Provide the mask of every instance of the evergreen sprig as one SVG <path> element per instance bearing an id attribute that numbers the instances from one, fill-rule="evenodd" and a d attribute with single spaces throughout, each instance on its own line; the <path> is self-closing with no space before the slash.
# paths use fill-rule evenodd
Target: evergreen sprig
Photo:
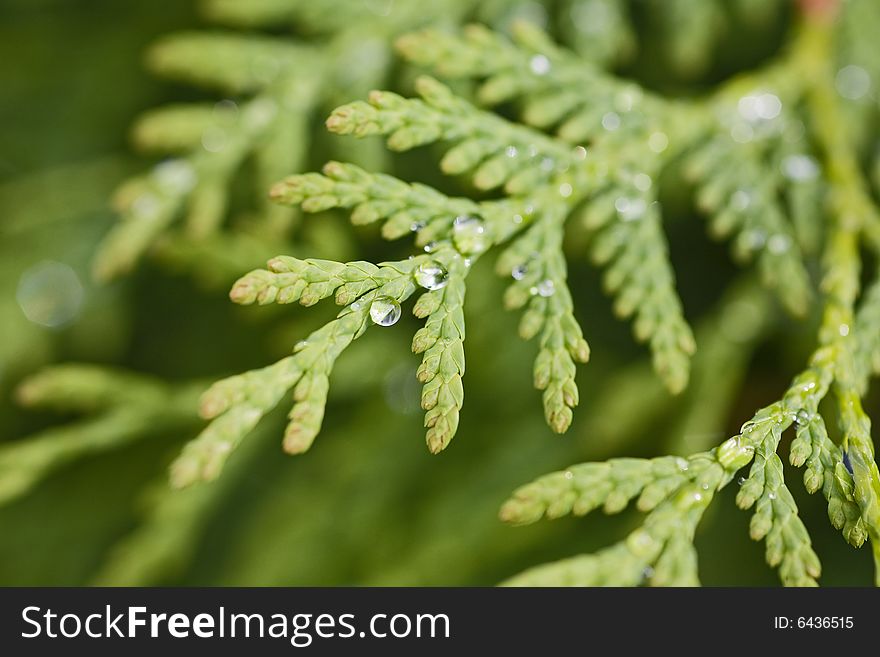
<path id="1" fill-rule="evenodd" d="M 686 388 L 695 341 L 678 294 L 660 209 L 659 180 L 666 171 L 683 161 L 713 234 L 732 240 L 736 259 L 754 260 L 762 280 L 794 314 L 805 314 L 813 297 L 821 297 L 823 319 L 810 363 L 777 401 L 759 410 L 735 437 L 685 458 L 623 459 L 576 465 L 519 488 L 501 510 L 502 519 L 517 524 L 595 510 L 622 511 L 632 500 L 646 516 L 641 526 L 610 548 L 532 569 L 508 582 L 515 585 L 693 585 L 699 582 L 693 537 L 710 501 L 746 467 L 736 504 L 752 510 L 751 537 L 765 542 L 765 557 L 786 585 L 815 585 L 822 569 L 786 481 L 778 447 L 785 431 L 795 429 L 789 463 L 803 468 L 807 492 L 823 491 L 830 521 L 855 548 L 870 540 L 880 574 L 880 480 L 863 399 L 869 377 L 880 361 L 880 281 L 861 294 L 862 248 L 880 252 L 880 220 L 834 80 L 834 3 L 803 3 L 797 38 L 770 67 L 733 79 L 705 98 L 673 101 L 610 74 L 526 23 L 514 23 L 512 39 L 483 26 L 453 32 L 433 27 L 401 36 L 396 45 L 405 58 L 446 80 L 476 83 L 476 105 L 438 80 L 424 75 L 415 80 L 416 99 L 383 90 L 335 109 L 325 124 L 333 134 L 384 138 L 393 152 L 436 143 L 448 147 L 439 168 L 501 198 L 474 201 L 345 163 L 329 162 L 321 173 L 297 173 L 272 186 L 273 210 L 262 209 L 268 232 L 286 236 L 294 210 L 350 209 L 354 224 L 380 223 L 388 240 L 412 234 L 419 249 L 410 259 L 375 264 L 279 256 L 238 280 L 229 296 L 237 303 L 312 305 L 331 296 L 343 310 L 276 364 L 219 381 L 202 398 L 201 414 L 212 421 L 172 465 L 172 481 L 178 487 L 217 477 L 232 450 L 292 388 L 294 402 L 283 445 L 290 454 L 308 450 L 320 430 L 329 389 L 329 375 L 341 353 L 371 325 L 390 326 L 401 317 L 403 303 L 421 289 L 412 312 L 426 323 L 413 336 L 412 349 L 424 358 L 418 369 L 429 449 L 438 453 L 456 433 L 463 401 L 466 277 L 476 259 L 503 245 L 496 269 L 511 279 L 504 305 L 523 310 L 520 335 L 539 340 L 533 383 L 542 391 L 546 422 L 557 433 L 569 428 L 579 397 L 575 363 L 588 361 L 589 349 L 575 314 L 564 250 L 566 220 L 576 214 L 619 316 L 633 317 L 636 339 L 649 343 L 655 370 L 673 393 Z M 245 10 L 243 3 L 217 0 L 207 3 L 214 17 L 240 25 L 275 25 L 292 21 L 319 35 L 332 35 L 329 46 L 219 35 L 182 35 L 157 47 L 150 61 L 166 74 L 252 98 L 237 105 L 181 106 L 157 111 L 140 122 L 135 135 L 146 146 L 184 154 L 123 187 L 118 198 L 123 217 L 95 262 L 98 274 L 109 276 L 130 268 L 188 206 L 187 231 L 196 240 L 216 237 L 232 176 L 252 153 L 258 157 L 261 185 L 302 168 L 308 121 L 344 80 L 324 56 L 334 49 L 347 52 L 368 28 L 349 24 L 371 20 L 369 3 L 337 0 L 338 14 L 298 0 L 262 0 Z M 683 68 L 702 59 L 726 18 L 716 2 L 649 3 L 677 28 L 667 55 Z M 423 15 L 409 7 L 383 34 L 400 34 L 450 10 L 458 18 L 474 9 L 466 0 L 443 0 Z M 626 32 L 620 2 L 571 0 L 571 7 L 606 6 L 618 36 Z M 832 441 L 819 402 L 835 402 L 842 441 Z M 766 16 L 778 4 L 740 0 L 735 7 L 744 16 Z M 814 291 L 807 263 L 821 252 L 822 284 Z M 519 113 L 521 124 L 487 108 L 503 105 Z M 581 49 L 607 62 L 610 54 L 599 45 Z M 371 79 L 378 83 L 388 64 L 384 62 Z"/>
<path id="2" fill-rule="evenodd" d="M 878 505 L 880 482 L 870 436 L 870 421 L 861 406 L 865 366 L 856 366 L 854 355 L 870 356 L 873 340 L 851 336 L 858 319 L 874 315 L 874 288 L 864 296 L 862 310 L 857 315 L 855 305 L 859 290 L 859 240 L 870 236 L 874 213 L 865 190 L 832 87 L 828 61 L 831 34 L 827 15 L 820 13 L 805 17 L 800 54 L 814 84 L 807 92 L 808 109 L 815 123 L 827 126 L 818 136 L 828 166 L 830 232 L 825 243 L 823 292 L 825 305 L 818 346 L 807 369 L 795 379 L 781 400 L 758 411 L 737 435 L 711 451 L 690 458 L 681 469 L 689 471 L 689 460 L 708 458 L 710 465 L 701 486 L 712 492 L 729 484 L 737 470 L 752 462 L 748 476 L 743 478 L 736 502 L 743 509 L 755 508 L 750 527 L 751 538 L 766 541 L 766 562 L 777 568 L 785 585 L 815 585 L 822 569 L 792 496 L 784 481 L 783 465 L 777 451 L 783 432 L 795 424 L 797 428 L 790 455 L 791 465 L 806 466 L 804 482 L 810 494 L 821 489 L 828 502 L 831 522 L 855 548 L 870 537 L 880 578 Z M 531 522 L 546 514 L 551 517 L 571 511 L 583 513 L 605 502 L 606 511 L 616 511 L 650 484 L 657 484 L 662 501 L 658 507 L 640 502 L 641 509 L 650 511 L 642 527 L 613 548 L 536 568 L 510 581 L 515 585 L 581 584 L 697 584 L 696 559 L 691 542 L 702 506 L 681 503 L 694 495 L 693 480 L 677 481 L 664 490 L 653 466 L 667 461 L 630 460 L 577 466 L 521 488 L 501 510 L 501 518 L 514 522 Z M 830 440 L 818 404 L 830 394 L 837 402 L 843 441 L 840 447 Z M 624 467 L 632 469 L 622 478 L 613 475 Z M 670 524 L 684 529 L 676 534 L 667 529 Z M 640 552 L 637 544 L 651 548 Z M 700 503 L 706 498 L 697 490 Z"/>
<path id="3" fill-rule="evenodd" d="M 25 494 L 50 473 L 66 464 L 93 454 L 111 450 L 145 438 L 157 431 L 189 429 L 198 420 L 192 408 L 199 385 L 171 386 L 146 376 L 87 364 L 66 364 L 48 368 L 24 381 L 16 391 L 19 403 L 27 407 L 81 415 L 86 418 L 71 424 L 45 430 L 25 440 L 7 443 L 0 447 L 0 505 L 8 503 Z"/>

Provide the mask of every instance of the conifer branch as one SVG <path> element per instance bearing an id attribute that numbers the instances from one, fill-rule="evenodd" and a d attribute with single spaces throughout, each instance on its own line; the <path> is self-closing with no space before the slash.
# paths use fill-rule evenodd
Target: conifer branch
<path id="1" fill-rule="evenodd" d="M 25 494 L 53 471 L 68 463 L 89 455 L 116 449 L 164 429 L 188 429 L 197 419 L 192 410 L 197 386 L 170 387 L 148 377 L 91 365 L 66 364 L 48 368 L 26 380 L 17 390 L 18 402 L 26 407 L 84 414 L 85 418 L 75 423 L 45 430 L 25 440 L 7 443 L 0 447 L 0 505 L 8 503 Z"/>

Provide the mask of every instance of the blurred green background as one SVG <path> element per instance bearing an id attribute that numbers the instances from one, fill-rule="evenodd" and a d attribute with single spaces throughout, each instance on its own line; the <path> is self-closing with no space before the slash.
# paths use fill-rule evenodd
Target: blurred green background
<path id="1" fill-rule="evenodd" d="M 680 399 L 669 398 L 649 372 L 645 350 L 633 344 L 628 326 L 615 320 L 576 234 L 571 237 L 571 274 L 579 317 L 593 349 L 592 362 L 578 373 L 582 401 L 569 434 L 555 437 L 544 424 L 539 395 L 530 386 L 534 347 L 516 337 L 517 317 L 499 307 L 504 284 L 492 274 L 492 262 L 480 262 L 469 282 L 466 399 L 458 435 L 445 453 L 432 457 L 425 448 L 410 339 L 418 323 L 407 316 L 392 328 L 371 331 L 343 356 L 334 374 L 324 429 L 310 452 L 294 459 L 281 453 L 284 408 L 265 419 L 216 484 L 171 494 L 164 483 L 167 464 L 201 426 L 196 418 L 144 427 L 139 440 L 69 462 L 0 510 L 0 585 L 78 585 L 100 583 L 215 585 L 492 585 L 531 565 L 603 547 L 623 537 L 639 520 L 637 513 L 552 521 L 518 529 L 499 523 L 496 510 L 513 489 L 537 476 L 572 463 L 615 456 L 656 456 L 682 447 L 705 449 L 731 434 L 758 407 L 778 397 L 811 348 L 816 318 L 800 326 L 763 302 L 752 308 L 770 317 L 758 343 L 722 327 L 761 319 L 713 315 L 727 286 L 737 275 L 724 246 L 710 242 L 679 183 L 665 190 L 671 248 L 687 316 L 716 347 L 704 350 L 690 389 Z M 142 69 L 143 48 L 165 32 L 203 26 L 193 3 L 181 0 L 0 0 L 0 446 L 79 421 L 73 414 L 20 410 L 13 398 L 18 383 L 50 363 L 85 362 L 116 366 L 169 381 L 187 402 L 186 387 L 273 362 L 333 312 L 331 308 L 242 309 L 229 304 L 224 287 L 209 287 L 148 260 L 132 277 L 102 287 L 91 282 L 89 268 L 96 245 L 114 221 L 107 199 L 120 181 L 148 165 L 128 147 L 127 130 L 135 114 L 163 103 L 198 97 L 189 87 L 155 81 Z M 722 493 L 701 525 L 697 540 L 703 584 L 774 585 L 777 577 L 763 562 L 763 546 L 748 540 L 748 514 L 735 509 L 733 485 Z M 751 41 L 721 42 L 715 67 L 690 83 L 652 67 L 650 43 L 625 71 L 657 87 L 697 89 L 740 68 L 751 66 L 777 50 L 786 28 L 783 16 Z M 800 495 L 797 500 L 824 566 L 823 584 L 867 585 L 872 575 L 868 550 L 855 551 L 828 525 L 823 498 Z M 406 248 L 383 244 L 373 230 L 358 230 L 326 250 L 336 257 L 382 258 Z M 422 180 L 435 181 L 436 153 L 420 151 L 390 165 Z M 866 408 L 877 418 L 880 407 L 875 389 Z M 316 148 L 309 165 L 318 168 L 325 158 Z M 792 473 L 792 491 L 803 490 Z"/>

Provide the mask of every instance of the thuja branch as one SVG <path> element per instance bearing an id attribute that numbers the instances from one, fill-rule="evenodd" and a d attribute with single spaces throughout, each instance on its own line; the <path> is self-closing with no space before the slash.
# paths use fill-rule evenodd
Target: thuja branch
<path id="1" fill-rule="evenodd" d="M 820 574 L 820 565 L 783 476 L 783 464 L 776 452 L 784 430 L 797 426 L 789 460 L 796 466 L 805 466 L 804 482 L 808 492 L 824 491 L 831 522 L 855 548 L 870 537 L 877 557 L 880 487 L 870 434 L 870 423 L 860 404 L 863 373 L 854 360 L 873 343 L 853 335 L 853 329 L 861 323 L 855 316 L 860 267 L 859 240 L 869 232 L 873 213 L 838 106 L 828 65 L 831 25 L 824 13 L 806 17 L 800 37 L 801 66 L 812 75 L 807 105 L 813 122 L 827 126 L 819 134 L 831 193 L 826 213 L 830 226 L 823 259 L 824 311 L 816 348 L 808 368 L 796 377 L 781 400 L 760 410 L 735 436 L 712 451 L 676 461 L 628 459 L 578 466 L 543 478 L 518 490 L 501 511 L 502 518 L 512 522 L 531 522 L 544 515 L 583 514 L 602 504 L 607 512 L 619 511 L 637 495 L 639 508 L 649 513 L 642 527 L 613 548 L 537 568 L 511 581 L 515 584 L 688 584 L 696 582 L 696 557 L 691 545 L 693 532 L 711 493 L 729 484 L 737 470 L 752 462 L 748 476 L 742 479 L 737 502 L 742 508 L 756 507 L 750 528 L 753 539 L 765 539 L 767 563 L 778 567 L 782 581 L 788 585 L 811 585 Z M 830 440 L 818 404 L 830 393 L 837 400 L 843 439 L 840 446 Z M 865 298 L 859 318 L 874 316 L 876 299 L 873 291 Z M 689 474 L 693 462 L 710 464 L 697 476 Z M 684 540 L 672 527 L 685 527 Z"/>

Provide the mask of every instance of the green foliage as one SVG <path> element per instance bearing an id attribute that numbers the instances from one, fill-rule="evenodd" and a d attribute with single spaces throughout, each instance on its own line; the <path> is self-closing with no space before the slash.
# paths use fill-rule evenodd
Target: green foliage
<path id="1" fill-rule="evenodd" d="M 168 427 L 185 428 L 194 424 L 196 419 L 192 406 L 198 386 L 172 388 L 160 382 L 145 377 L 88 365 L 67 364 L 48 369 L 24 382 L 18 389 L 18 400 L 23 406 L 93 416 L 72 425 L 47 430 L 24 441 L 3 444 L 0 448 L 0 504 L 5 504 L 25 494 L 44 477 L 65 463 L 79 459 L 86 455 L 114 449 Z"/>
<path id="2" fill-rule="evenodd" d="M 228 296 L 239 305 L 312 307 L 330 298 L 341 308 L 335 318 L 295 324 L 298 343 L 275 363 L 221 379 L 202 394 L 199 412 L 207 423 L 170 464 L 172 489 L 156 483 L 139 525 L 119 541 L 92 581 L 103 584 L 143 584 L 177 578 L 194 559 L 201 537 L 254 468 L 257 434 L 273 434 L 272 411 L 292 395 L 282 447 L 292 455 L 308 451 L 332 413 L 331 376 L 335 387 L 371 368 L 366 362 L 339 376 L 349 346 L 368 332 L 388 358 L 404 358 L 391 346 L 406 308 L 419 322 L 411 341 L 429 452 L 440 453 L 470 418 L 463 418 L 466 329 L 495 316 L 479 270 L 484 256 L 504 282 L 502 305 L 520 312 L 518 335 L 537 344 L 532 373 L 549 429 L 561 434 L 572 428 L 582 396 L 591 406 L 580 433 L 613 457 L 553 472 L 517 489 L 501 509 L 501 520 L 518 526 L 597 510 L 616 515 L 632 504 L 645 519 L 621 540 L 594 552 L 527 569 L 507 585 L 693 586 L 701 583 L 694 538 L 712 500 L 733 481 L 739 483 L 736 505 L 751 512 L 749 532 L 785 586 L 816 586 L 823 568 L 785 475 L 784 444 L 808 494 L 823 493 L 830 523 L 854 549 L 870 541 L 880 574 L 880 480 L 865 402 L 871 375 L 880 371 L 880 279 L 872 269 L 880 252 L 880 220 L 858 144 L 877 122 L 876 108 L 860 107 L 842 67 L 879 71 L 868 25 L 880 25 L 880 14 L 864 0 L 840 6 L 840 18 L 804 3 L 794 14 L 791 43 L 767 65 L 722 82 L 705 94 L 669 96 L 607 70 L 653 56 L 638 37 L 640 20 L 650 25 L 663 62 L 680 80 L 699 77 L 711 64 L 718 44 L 743 29 L 766 29 L 784 13 L 782 2 L 680 0 L 634 4 L 620 0 L 564 0 L 546 11 L 534 3 L 444 0 L 424 5 L 334 0 L 331 8 L 302 0 L 206 1 L 206 15 L 237 30 L 181 33 L 164 38 L 147 53 L 151 71 L 222 94 L 222 101 L 168 105 L 145 114 L 132 129 L 137 147 L 166 159 L 121 186 L 114 197 L 119 217 L 94 257 L 94 273 L 104 281 L 131 271 L 147 252 L 216 286 L 242 273 Z M 195 388 L 85 365 L 49 369 L 19 389 L 22 403 L 95 414 L 87 420 L 0 446 L 0 503 L 18 499 L 60 464 L 162 431 L 193 435 Z M 675 248 L 686 210 L 668 189 L 689 187 L 712 237 L 729 241 L 736 262 L 756 269 L 756 277 L 796 319 L 808 324 L 821 314 L 813 355 L 787 388 L 725 441 L 716 433 L 731 408 L 753 352 L 780 319 L 750 282 L 735 283 L 694 332 L 687 318 L 697 317 Z M 587 253 L 618 318 L 631 320 L 636 341 L 647 345 L 651 364 L 599 363 L 587 396 L 574 381 L 593 350 L 607 356 L 593 307 L 583 307 Z M 354 261 L 340 240 L 319 237 L 338 213 L 390 240 L 413 237 L 413 254 Z M 660 452 L 687 456 L 617 457 L 626 440 L 653 430 L 664 414 L 674 416 Z M 383 152 L 378 136 L 392 153 L 436 153 L 446 181 Z M 324 111 L 360 95 L 330 112 L 326 147 L 311 127 Z M 483 405 L 506 402 L 478 392 L 492 383 L 480 378 L 467 385 Z M 318 149 L 334 158 L 318 173 L 307 172 Z M 397 84 L 391 42 L 409 66 Z M 247 310 L 247 314 L 277 319 L 290 309 Z M 399 91 L 412 83 L 415 94 L 367 90 L 386 83 Z M 326 445 L 334 468 L 345 446 Z M 493 348 L 468 342 L 468 358 Z M 874 282 L 862 293 L 863 268 Z M 274 36 L 243 31 L 266 26 Z M 458 27 L 473 17 L 486 24 Z M 341 506 L 350 495 L 328 496 Z M 278 35 L 292 25 L 297 38 Z M 559 467 L 549 456 L 540 467 Z"/>

